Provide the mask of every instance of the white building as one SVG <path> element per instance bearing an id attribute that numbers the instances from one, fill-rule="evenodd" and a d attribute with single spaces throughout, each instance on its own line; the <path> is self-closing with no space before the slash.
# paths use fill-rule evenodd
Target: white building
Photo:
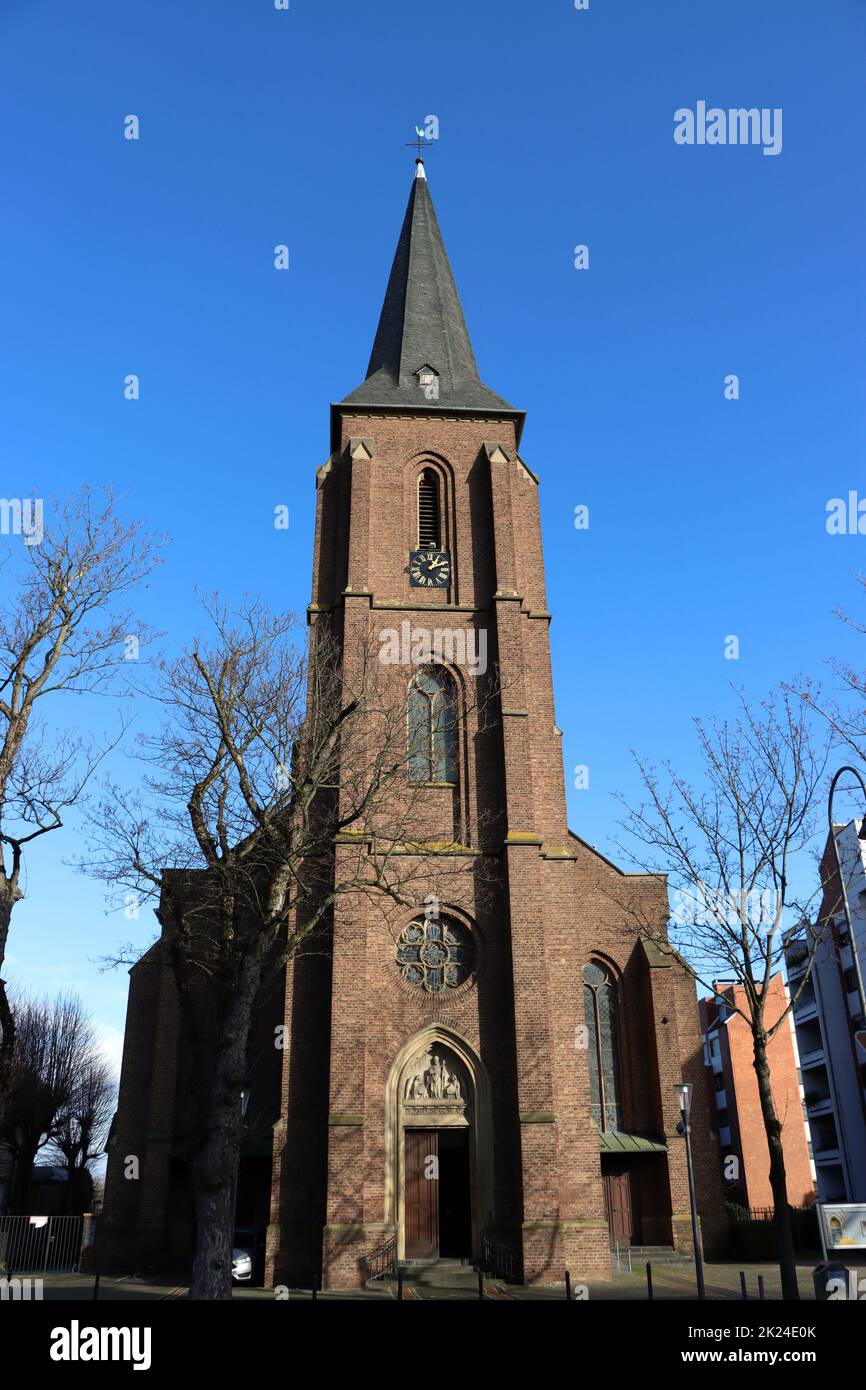
<path id="1" fill-rule="evenodd" d="M 866 1201 L 866 1054 L 859 1049 L 854 1033 L 866 1027 L 861 990 L 866 966 L 866 841 L 858 837 L 863 821 L 834 826 L 844 890 L 840 886 L 833 844 L 829 837 L 822 864 L 822 878 L 825 888 L 819 920 L 824 926 L 809 979 L 800 995 L 793 1013 L 818 1192 L 821 1201 Z M 786 958 L 790 991 L 795 994 L 801 982 L 809 950 L 804 937 L 793 935 L 787 943 Z"/>

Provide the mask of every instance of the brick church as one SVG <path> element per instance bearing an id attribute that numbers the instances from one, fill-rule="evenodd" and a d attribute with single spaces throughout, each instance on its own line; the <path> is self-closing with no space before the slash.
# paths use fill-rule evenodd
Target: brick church
<path id="1" fill-rule="evenodd" d="M 560 729 L 555 724 L 537 476 L 519 453 L 525 415 L 482 383 L 424 172 L 419 159 L 363 384 L 331 408 L 331 453 L 318 472 L 311 626 L 327 621 L 339 632 L 346 667 L 385 631 L 448 629 L 452 648 L 423 664 L 390 666 L 406 702 L 407 772 L 429 810 L 430 835 L 448 858 L 456 890 L 433 908 L 379 910 L 354 897 L 337 900 L 325 949 L 297 956 L 260 1002 L 252 1048 L 236 1225 L 259 1234 L 266 1283 L 357 1287 L 385 1260 L 474 1260 L 489 1247 L 508 1254 L 516 1277 L 531 1282 L 608 1278 L 612 1245 L 691 1251 L 687 1170 L 674 1085 L 684 1080 L 695 1086 L 692 1140 L 704 1244 L 717 1246 L 722 1232 L 719 1156 L 706 1116 L 704 1067 L 695 986 L 674 955 L 644 943 L 631 924 L 636 913 L 657 924 L 667 918 L 666 886 L 659 877 L 626 874 L 568 829 Z M 97 1239 L 103 1266 L 137 1267 L 191 1250 L 193 1218 L 184 1144 L 188 1072 L 172 968 L 159 940 L 132 969 L 119 1105 L 110 1140 L 106 1198 Z M 472 709 L 466 652 L 483 653 L 500 680 L 492 718 Z M 123 1179 L 129 1154 L 141 1156 L 140 1181 Z M 266 1045 L 278 1024 L 286 1025 L 282 1051 Z"/>

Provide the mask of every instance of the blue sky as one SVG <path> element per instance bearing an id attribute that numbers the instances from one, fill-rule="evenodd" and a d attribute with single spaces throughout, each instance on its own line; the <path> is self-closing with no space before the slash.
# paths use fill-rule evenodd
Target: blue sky
<path id="1" fill-rule="evenodd" d="M 126 506 L 170 536 L 164 564 L 140 603 L 141 614 L 179 642 L 199 625 L 193 587 L 264 593 L 275 605 L 302 611 L 309 597 L 315 472 L 328 453 L 328 407 L 362 380 L 411 179 L 413 126 L 436 114 L 441 137 L 427 159 L 430 181 L 484 381 L 528 413 L 523 455 L 540 480 L 557 701 L 569 783 L 576 763 L 590 767 L 590 789 L 569 794 L 573 828 L 609 853 L 619 813 L 612 792 L 636 790 L 628 749 L 692 766 L 691 715 L 728 709 L 732 680 L 756 695 L 797 672 L 819 673 L 827 656 L 859 656 L 858 640 L 831 615 L 839 602 L 857 611 L 865 538 L 826 534 L 826 504 L 864 481 L 862 105 L 866 12 L 856 1 L 749 0 L 708 7 L 690 0 L 529 3 L 486 0 L 409 7 L 394 0 L 293 0 L 287 13 L 266 0 L 152 0 L 147 6 L 7 0 L 0 7 L 2 369 L 0 376 L 2 495 L 65 491 L 106 480 L 131 489 Z M 104 914 L 103 892 L 64 864 L 82 848 L 74 821 L 31 853 L 27 897 L 13 921 L 8 977 L 40 991 L 78 988 L 117 1051 L 127 995 L 124 973 L 100 974 L 92 960 L 132 933 L 129 924 Z M 783 152 L 768 158 L 756 147 L 678 147 L 673 138 L 675 109 L 708 105 L 783 108 Z M 289 244 L 291 270 L 273 270 L 275 244 Z M 140 375 L 141 400 L 123 400 L 126 374 Z M 289 505 L 290 531 L 273 530 L 273 507 Z M 590 246 L 590 270 L 573 269 L 575 244 Z M 740 376 L 740 400 L 724 400 L 724 377 Z M 590 506 L 590 530 L 574 530 L 574 507 Z M 122 138 L 126 115 L 140 117 L 141 139 Z M 727 635 L 740 637 L 740 661 L 724 660 Z M 152 930 L 145 918 L 133 928 L 146 946 Z"/>

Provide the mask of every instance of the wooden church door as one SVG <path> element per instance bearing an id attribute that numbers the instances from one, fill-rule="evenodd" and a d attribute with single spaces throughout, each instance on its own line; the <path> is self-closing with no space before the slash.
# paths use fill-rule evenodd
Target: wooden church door
<path id="1" fill-rule="evenodd" d="M 436 1257 L 439 1253 L 438 1166 L 438 1138 L 436 1129 L 428 1131 L 407 1129 L 405 1135 L 405 1259 L 419 1259 Z"/>
<path id="2" fill-rule="evenodd" d="M 618 1165 L 615 1169 L 603 1172 L 605 1202 L 610 1244 L 630 1245 L 633 1237 L 633 1219 L 630 1174 L 626 1167 Z"/>

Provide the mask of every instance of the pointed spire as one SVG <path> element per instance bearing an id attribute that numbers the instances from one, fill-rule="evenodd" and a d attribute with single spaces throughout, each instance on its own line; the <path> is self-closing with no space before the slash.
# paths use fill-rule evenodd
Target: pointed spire
<path id="1" fill-rule="evenodd" d="M 428 409 L 497 411 L 523 415 L 481 383 L 463 312 L 430 193 L 423 160 L 418 157 L 409 200 L 390 275 L 365 381 L 341 404 Z"/>

